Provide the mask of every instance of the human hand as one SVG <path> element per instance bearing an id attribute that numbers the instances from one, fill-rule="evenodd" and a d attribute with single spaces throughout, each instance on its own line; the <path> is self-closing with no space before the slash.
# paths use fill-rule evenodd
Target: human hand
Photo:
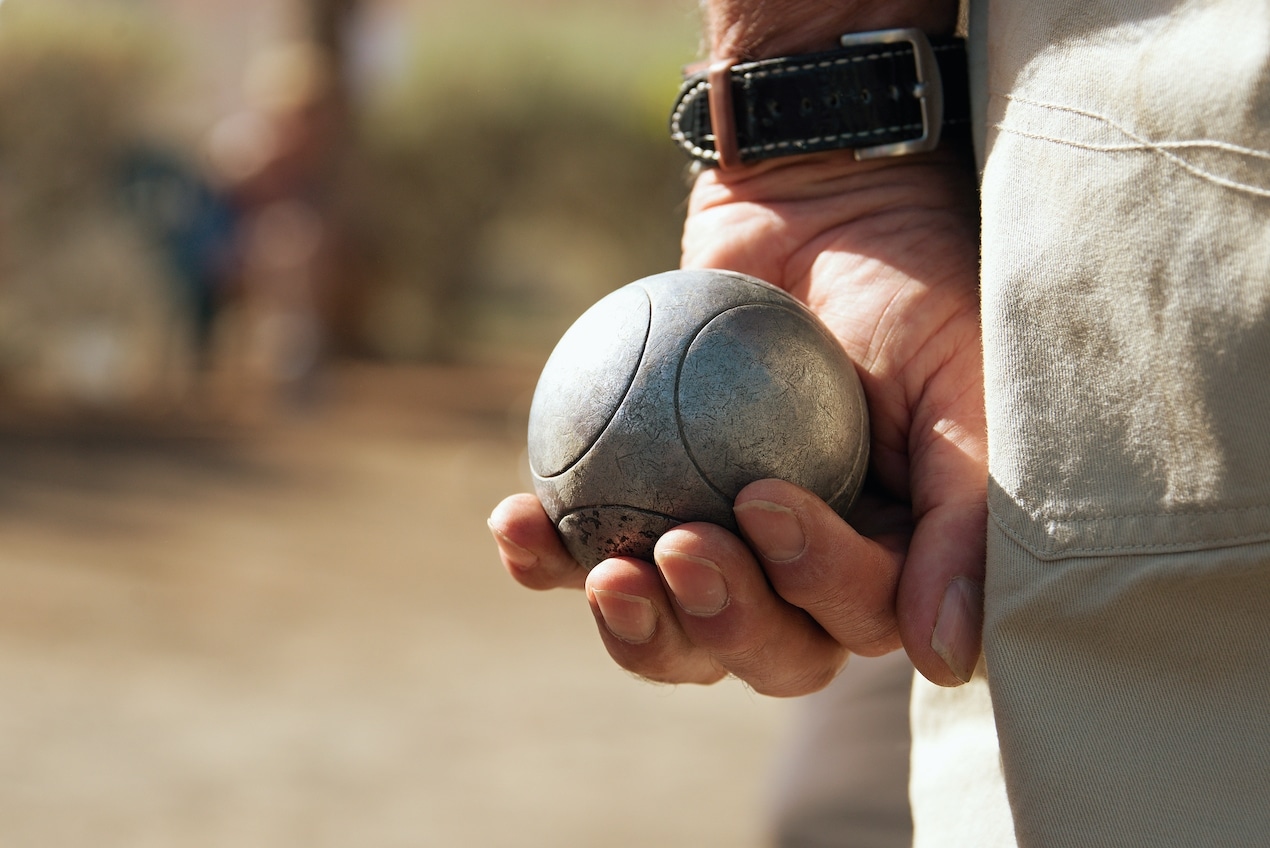
<path id="1" fill-rule="evenodd" d="M 738 494 L 735 513 L 745 541 L 709 524 L 681 525 L 659 540 L 652 564 L 626 559 L 605 561 L 588 574 L 569 558 L 533 496 L 515 496 L 501 503 L 490 520 L 512 576 L 530 587 L 585 586 L 608 650 L 621 666 L 656 680 L 709 682 L 731 673 L 763 692 L 794 695 L 816 690 L 831 680 L 851 652 L 874 656 L 903 644 L 917 668 L 935 683 L 953 684 L 968 678 L 978 657 L 986 512 L 986 461 L 978 316 L 976 220 L 973 185 L 968 168 L 951 153 L 863 163 L 838 152 L 783 160 L 732 172 L 706 171 L 694 186 L 684 238 L 684 266 L 734 269 L 781 285 L 818 312 L 857 365 L 870 406 L 873 443 L 871 483 L 847 524 L 810 493 L 778 481 L 759 481 Z"/>

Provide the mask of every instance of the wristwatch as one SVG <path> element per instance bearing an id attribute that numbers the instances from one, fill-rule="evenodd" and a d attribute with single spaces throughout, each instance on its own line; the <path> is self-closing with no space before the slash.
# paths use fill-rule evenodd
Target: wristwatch
<path id="1" fill-rule="evenodd" d="M 957 38 L 930 39 L 918 29 L 896 29 L 843 35 L 838 50 L 740 63 L 726 58 L 687 75 L 670 116 L 671 137 L 693 160 L 725 169 L 768 158 L 839 149 L 853 149 L 857 159 L 904 155 L 934 150 L 946 128 L 969 125 L 969 91 L 964 40 Z"/>

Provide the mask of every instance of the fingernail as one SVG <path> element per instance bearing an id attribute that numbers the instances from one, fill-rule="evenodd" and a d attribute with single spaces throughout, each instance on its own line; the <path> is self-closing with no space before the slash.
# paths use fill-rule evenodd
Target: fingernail
<path id="1" fill-rule="evenodd" d="M 753 546 L 768 561 L 783 562 L 795 559 L 803 553 L 806 545 L 805 535 L 799 519 L 792 510 L 774 503 L 756 500 L 736 506 L 734 512 L 742 529 Z"/>
<path id="2" fill-rule="evenodd" d="M 720 569 L 709 560 L 672 551 L 657 554 L 656 562 L 678 604 L 689 614 L 700 616 L 715 615 L 728 604 L 728 588 Z"/>
<path id="3" fill-rule="evenodd" d="M 492 521 L 487 521 L 487 525 L 495 538 L 504 559 L 511 565 L 520 570 L 528 570 L 537 564 L 539 560 L 538 556 L 527 549 L 513 542 L 495 527 Z"/>
<path id="4" fill-rule="evenodd" d="M 613 635 L 623 641 L 636 644 L 644 643 L 652 638 L 656 626 L 657 614 L 650 601 L 641 597 L 605 590 L 592 590 L 591 593 L 596 602 L 606 626 Z"/>
<path id="5" fill-rule="evenodd" d="M 957 577 L 952 580 L 946 590 L 937 613 L 936 623 L 931 640 L 931 647 L 944 661 L 955 676 L 963 682 L 969 682 L 979 658 L 983 612 L 983 591 L 980 585 L 966 577 Z"/>

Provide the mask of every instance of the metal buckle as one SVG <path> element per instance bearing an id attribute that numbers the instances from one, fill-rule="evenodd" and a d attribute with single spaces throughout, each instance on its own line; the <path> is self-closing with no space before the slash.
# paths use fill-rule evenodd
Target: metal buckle
<path id="1" fill-rule="evenodd" d="M 916 67 L 916 82 L 910 94 L 920 101 L 924 132 L 919 138 L 888 144 L 856 149 L 854 153 L 856 160 L 862 160 L 927 152 L 936 148 L 939 143 L 943 121 L 944 103 L 941 77 L 934 52 L 926 35 L 920 29 L 904 28 L 842 35 L 839 43 L 844 47 L 892 44 L 906 41 L 912 45 Z"/>

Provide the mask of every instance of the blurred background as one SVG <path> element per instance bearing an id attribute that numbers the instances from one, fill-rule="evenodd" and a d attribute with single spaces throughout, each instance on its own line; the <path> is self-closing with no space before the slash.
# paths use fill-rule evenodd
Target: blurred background
<path id="1" fill-rule="evenodd" d="M 612 288 L 677 265 L 685 164 L 664 133 L 680 67 L 698 55 L 694 0 L 0 0 L 0 846 L 764 846 L 768 767 L 781 737 L 786 707 L 731 684 L 706 689 L 655 686 L 631 679 L 607 660 L 579 593 L 525 593 L 503 575 L 483 520 L 502 495 L 525 489 L 524 422 L 535 378 L 553 343 L 581 311 Z"/>

